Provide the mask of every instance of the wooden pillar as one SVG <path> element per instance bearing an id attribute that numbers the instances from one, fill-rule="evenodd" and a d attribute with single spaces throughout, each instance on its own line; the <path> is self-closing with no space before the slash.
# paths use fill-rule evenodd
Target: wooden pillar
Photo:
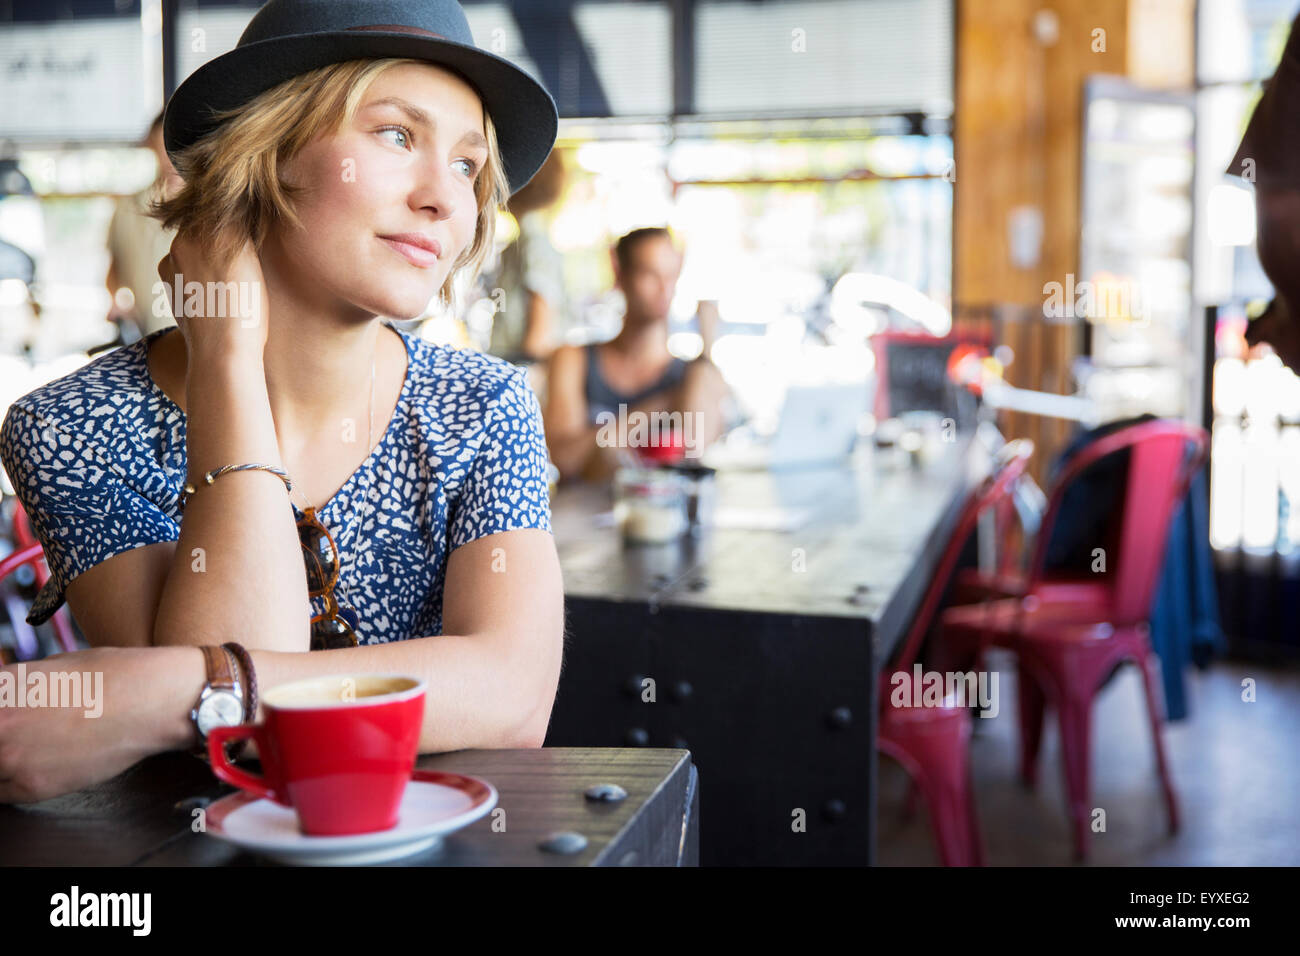
<path id="1" fill-rule="evenodd" d="M 1136 0 L 957 0 L 957 39 L 954 143 L 956 166 L 954 209 L 954 311 L 957 317 L 994 308 L 1004 317 L 1001 339 L 1016 355 L 1006 374 L 1010 384 L 1057 393 L 1074 391 L 1069 369 L 1083 341 L 1078 321 L 1049 322 L 1043 318 L 1044 286 L 1078 273 L 1083 82 L 1091 73 L 1127 74 L 1128 9 Z M 1039 446 L 1031 472 L 1042 482 L 1046 466 L 1068 438 L 1070 423 L 1022 414 L 1007 414 L 1002 424 L 1008 437 L 1030 437 Z M 1024 241 L 1042 226 L 1036 257 L 1013 257 L 1012 232 L 1017 222 Z"/>

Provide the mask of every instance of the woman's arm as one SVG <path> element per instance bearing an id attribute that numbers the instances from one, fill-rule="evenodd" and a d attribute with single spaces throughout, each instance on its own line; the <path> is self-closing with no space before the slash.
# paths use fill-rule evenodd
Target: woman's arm
<path id="1" fill-rule="evenodd" d="M 585 377 L 585 356 L 582 348 L 574 346 L 562 346 L 551 355 L 547 381 L 547 399 L 544 412 L 545 432 L 551 459 L 564 477 L 579 476 L 595 452 L 598 427 L 589 425 L 586 399 L 584 395 Z"/>
<path id="2" fill-rule="evenodd" d="M 520 348 L 523 354 L 533 361 L 540 361 L 547 359 L 552 351 L 553 323 L 551 306 L 547 299 L 535 291 L 530 290 L 526 293 L 528 302 L 524 337 Z"/>
<path id="3" fill-rule="evenodd" d="M 202 474 L 223 465 L 254 462 L 283 467 L 266 385 L 263 359 L 268 321 L 260 261 L 249 242 L 228 268 L 217 271 L 195 245 L 178 238 L 160 267 L 161 276 L 180 271 L 187 280 L 254 284 L 262 306 L 246 328 L 243 317 L 178 317 L 187 347 L 187 475 L 198 491 L 189 499 L 151 632 L 155 645 L 204 645 L 236 639 L 250 648 L 306 652 L 311 645 L 305 566 L 285 486 L 277 477 L 266 471 L 230 472 L 209 486 L 202 483 Z M 107 597 L 87 594 L 86 601 Z"/>
<path id="4" fill-rule="evenodd" d="M 541 746 L 558 684 L 563 646 L 562 584 L 553 539 L 547 531 L 528 529 L 485 536 L 452 551 L 448 564 L 443 622 L 451 634 L 388 644 L 309 653 L 250 650 L 260 689 L 302 678 L 346 672 L 394 672 L 424 677 L 428 686 L 420 752 Z M 189 714 L 204 685 L 207 672 L 197 647 L 99 648 L 25 664 L 27 672 L 101 674 L 100 717 L 86 717 L 85 709 L 0 707 L 0 803 L 31 803 L 109 779 L 150 754 L 188 747 L 195 737 Z M 0 669 L 16 676 L 16 664 Z"/>
<path id="5" fill-rule="evenodd" d="M 563 589 L 554 542 L 550 532 L 528 528 L 481 537 L 453 551 L 448 561 L 444 593 L 443 635 L 385 644 L 299 654 L 255 651 L 251 653 L 260 687 L 267 688 L 297 679 L 329 674 L 372 672 L 398 673 L 422 677 L 428 686 L 420 750 L 427 753 L 472 748 L 540 747 L 545 736 L 559 680 L 563 642 Z"/>

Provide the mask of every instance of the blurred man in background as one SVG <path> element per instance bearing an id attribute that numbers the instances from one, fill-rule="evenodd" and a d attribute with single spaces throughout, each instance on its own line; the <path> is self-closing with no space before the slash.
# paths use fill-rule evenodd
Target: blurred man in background
<path id="1" fill-rule="evenodd" d="M 718 437 L 724 428 L 723 406 L 729 391 L 706 351 L 689 363 L 673 356 L 668 349 L 668 318 L 683 260 L 667 228 L 653 227 L 636 229 L 619 239 L 614 250 L 615 283 L 623 292 L 627 305 L 620 332 L 610 341 L 596 345 L 560 347 L 551 358 L 544 420 L 551 457 L 563 477 L 607 478 L 619 464 L 628 462 L 629 449 L 609 436 L 623 436 L 628 431 L 606 427 L 612 417 L 621 421 L 658 413 L 679 413 L 682 421 L 691 416 L 686 439 L 698 444 L 697 453 Z"/>

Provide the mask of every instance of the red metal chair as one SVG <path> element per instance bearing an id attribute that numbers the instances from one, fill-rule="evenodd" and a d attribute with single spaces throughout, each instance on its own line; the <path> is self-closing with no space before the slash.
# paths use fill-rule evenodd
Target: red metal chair
<path id="1" fill-rule="evenodd" d="M 34 545 L 40 546 L 31 529 L 29 519 L 22 505 L 15 500 L 12 524 L 12 535 L 16 553 L 22 552 Z M 78 646 L 74 630 L 65 609 L 59 608 L 50 619 L 50 623 L 63 650 L 68 653 L 77 650 Z M 39 561 L 21 561 L 14 567 L 24 564 L 31 564 L 35 577 L 35 584 L 38 589 L 44 586 L 51 576 L 42 551 Z M 0 575 L 1 580 L 7 575 Z"/>
<path id="2" fill-rule="evenodd" d="M 1027 593 L 1028 577 L 1022 558 L 1024 549 L 1007 546 L 1012 540 L 1012 523 L 1015 516 L 1013 496 L 1009 494 L 995 509 L 994 539 L 998 544 L 996 567 L 989 570 L 973 567 L 958 570 L 949 602 L 954 605 L 974 604 L 997 597 L 1021 597 Z M 1037 581 L 1038 596 L 1067 602 L 1092 603 L 1104 601 L 1106 597 L 1106 585 L 1094 578 L 1082 579 L 1054 572 Z M 1043 496 L 1043 514 L 1047 504 L 1047 498 Z M 1028 475 L 1019 480 L 1032 483 Z"/>
<path id="3" fill-rule="evenodd" d="M 1000 451 L 995 471 L 969 496 L 892 667 L 883 669 L 880 676 L 877 748 L 903 767 L 927 804 L 942 863 L 947 866 L 983 865 L 984 855 L 970 779 L 969 756 L 971 718 L 968 706 L 957 706 L 950 700 L 937 707 L 902 708 L 892 706 L 893 675 L 900 672 L 910 674 L 963 548 L 974 531 L 980 514 L 999 503 L 1023 472 L 1034 447 L 1028 440 L 1012 441 Z"/>
<path id="4" fill-rule="evenodd" d="M 1081 860 L 1087 855 L 1091 709 L 1095 694 L 1121 664 L 1135 663 L 1142 673 L 1158 771 L 1168 810 L 1170 833 L 1179 826 L 1177 800 L 1168 771 L 1160 733 L 1161 707 L 1148 624 L 1173 512 L 1206 456 L 1209 441 L 1203 429 L 1171 421 L 1150 421 L 1106 435 L 1081 450 L 1069 462 L 1055 486 L 1035 544 L 1035 553 L 1021 596 L 950 608 L 941 615 L 940 641 L 949 660 L 964 661 L 992 644 L 1012 649 L 1017 655 L 1020 673 L 1021 775 L 1027 786 L 1035 785 L 1044 710 L 1050 704 L 1058 713 L 1075 856 Z M 1045 585 L 1043 572 L 1048 542 L 1066 490 L 1091 464 L 1127 448 L 1130 458 L 1122 510 L 1106 570 L 1093 579 Z"/>
<path id="5" fill-rule="evenodd" d="M 24 565 L 35 565 L 43 560 L 43 550 L 38 543 L 12 552 L 0 560 L 0 582 Z M 23 635 L 23 629 L 28 627 L 25 623 L 14 620 L 15 645 L 13 655 L 18 661 L 30 659 L 38 653 L 35 635 L 28 628 L 26 640 Z M 6 595 L 6 600 L 11 616 L 25 613 L 22 602 L 14 595 Z"/>

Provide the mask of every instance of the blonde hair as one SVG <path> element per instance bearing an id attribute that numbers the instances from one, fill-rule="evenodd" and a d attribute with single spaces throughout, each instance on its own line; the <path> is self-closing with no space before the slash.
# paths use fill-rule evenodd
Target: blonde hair
<path id="1" fill-rule="evenodd" d="M 292 204 L 301 189 L 282 180 L 280 169 L 322 132 L 335 133 L 353 119 L 370 84 L 391 67 L 423 60 L 391 58 L 345 61 L 298 75 L 230 110 L 213 112 L 211 117 L 219 126 L 171 158 L 184 184 L 171 199 L 153 201 L 148 212 L 166 228 L 190 233 L 211 248 L 218 267 L 228 265 L 248 238 L 259 251 L 273 222 L 280 218 L 294 227 L 302 226 Z M 509 187 L 500 156 L 494 124 L 484 110 L 484 130 L 489 145 L 487 162 L 476 178 L 477 221 L 474 239 L 455 261 L 435 300 L 439 307 L 453 307 L 454 282 L 468 268 L 468 285 L 476 278 L 493 246 L 498 208 L 509 200 Z"/>

